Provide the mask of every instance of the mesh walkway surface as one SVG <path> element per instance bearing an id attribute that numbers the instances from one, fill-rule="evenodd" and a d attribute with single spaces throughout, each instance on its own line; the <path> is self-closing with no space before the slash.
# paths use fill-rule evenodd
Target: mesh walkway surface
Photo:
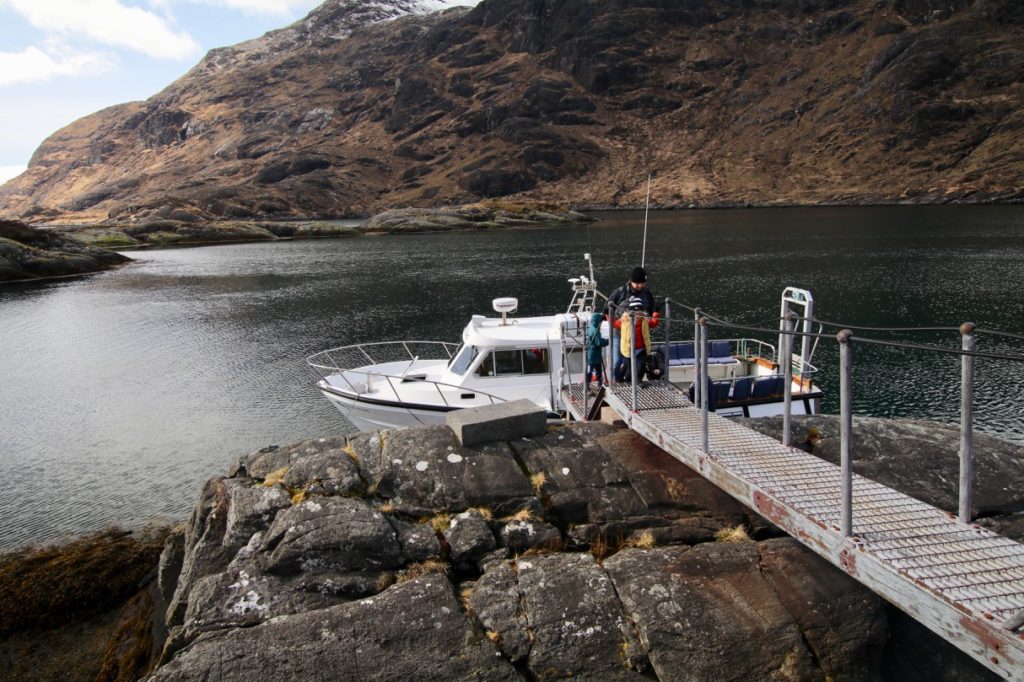
<path id="1" fill-rule="evenodd" d="M 861 476 L 853 476 L 853 537 L 844 537 L 840 529 L 840 467 L 716 415 L 708 414 L 708 454 L 702 451 L 701 414 L 678 389 L 659 381 L 638 386 L 635 414 L 630 384 L 617 384 L 607 389 L 605 401 L 635 430 L 794 536 L 800 541 L 988 667 L 1007 678 L 1024 680 L 1024 634 L 1011 629 L 1014 619 L 1024 610 L 1024 546 L 978 526 L 963 524 L 953 515 Z M 566 402 L 583 395 L 579 386 L 577 397 L 563 391 Z"/>

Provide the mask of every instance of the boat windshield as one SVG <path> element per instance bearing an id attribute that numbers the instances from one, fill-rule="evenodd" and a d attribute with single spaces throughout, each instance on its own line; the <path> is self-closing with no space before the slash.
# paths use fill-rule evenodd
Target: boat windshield
<path id="1" fill-rule="evenodd" d="M 472 364 L 474 360 L 478 355 L 479 351 L 475 346 L 465 345 L 454 357 L 451 363 L 450 368 L 453 373 L 460 375 L 464 375 L 466 371 Z"/>

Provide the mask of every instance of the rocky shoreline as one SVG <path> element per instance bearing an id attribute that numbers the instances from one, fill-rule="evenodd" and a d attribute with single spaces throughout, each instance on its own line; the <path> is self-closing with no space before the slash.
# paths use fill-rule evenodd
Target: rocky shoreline
<path id="1" fill-rule="evenodd" d="M 135 673 L 99 679 L 133 679 L 149 669 L 152 680 L 264 678 L 332 674 L 371 679 L 539 679 L 570 676 L 588 679 L 993 679 L 988 672 L 653 445 L 619 426 L 593 423 L 550 427 L 542 436 L 464 447 L 447 426 L 311 440 L 257 451 L 234 462 L 226 475 L 208 481 L 188 523 L 171 533 L 143 591 L 122 608 L 108 651 L 130 652 L 107 666 Z M 855 424 L 858 470 L 942 507 L 956 506 L 947 482 L 955 479 L 956 429 L 926 422 L 862 419 Z M 981 522 L 1020 540 L 1019 519 L 1024 478 L 1021 447 L 979 436 L 977 498 Z M 835 416 L 798 417 L 793 441 L 829 460 L 837 446 Z M 778 432 L 779 424 L 769 418 L 748 423 L 767 434 Z"/>
<path id="2" fill-rule="evenodd" d="M 160 218 L 132 224 L 56 225 L 45 229 L 81 240 L 89 245 L 113 249 L 128 249 L 158 246 L 194 245 L 234 242 L 268 241 L 330 237 L 352 237 L 387 234 L 391 235 L 464 230 L 486 230 L 574 224 L 588 222 L 594 219 L 580 213 L 550 204 L 530 202 L 486 201 L 478 203 L 448 208 L 408 208 L 392 209 L 376 215 L 357 225 L 341 221 L 321 220 L 259 221 L 235 220 L 211 221 L 184 220 L 179 217 Z"/>
<path id="3" fill-rule="evenodd" d="M 127 225 L 54 225 L 32 226 L 22 222 L 0 220 L 0 283 L 38 280 L 92 273 L 115 267 L 132 259 L 113 251 L 166 246 L 192 246 L 228 243 L 407 234 L 469 230 L 509 229 L 577 224 L 592 221 L 590 216 L 549 204 L 489 201 L 462 206 L 440 209 L 405 208 L 385 211 L 358 225 L 329 221 L 256 222 L 246 221 L 195 222 L 168 218 Z"/>
<path id="4" fill-rule="evenodd" d="M 20 222 L 0 220 L 0 283 L 37 280 L 63 276 L 86 274 L 109 269 L 130 261 L 127 257 L 100 247 L 88 245 L 77 239 L 49 231 L 39 230 Z"/>

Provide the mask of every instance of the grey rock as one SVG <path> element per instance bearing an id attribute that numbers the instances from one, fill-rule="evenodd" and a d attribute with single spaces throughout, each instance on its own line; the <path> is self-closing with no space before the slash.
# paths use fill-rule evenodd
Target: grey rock
<path id="1" fill-rule="evenodd" d="M 543 434 L 546 429 L 546 410 L 529 400 L 517 400 L 485 406 L 452 411 L 446 415 L 446 422 L 463 446 L 470 446 L 495 441 L 506 441 Z"/>
<path id="2" fill-rule="evenodd" d="M 361 494 L 366 489 L 353 456 L 346 451 L 347 443 L 341 443 L 342 439 L 328 439 L 326 443 L 317 443 L 317 445 L 330 447 L 311 447 L 302 452 L 293 452 L 288 470 L 283 482 L 290 489 L 301 488 L 312 494 L 325 495 L 344 495 Z"/>
<path id="3" fill-rule="evenodd" d="M 227 555 L 232 555 L 248 543 L 253 535 L 267 528 L 278 511 L 292 505 L 289 493 L 280 484 L 268 487 L 246 478 L 225 479 L 228 497 L 227 520 L 222 542 Z"/>
<path id="4" fill-rule="evenodd" d="M 174 594 L 183 565 L 185 552 L 185 528 L 176 528 L 169 533 L 160 556 L 158 565 L 157 586 L 162 599 L 165 603 L 169 603 Z"/>
<path id="5" fill-rule="evenodd" d="M 512 665 L 499 654 L 488 638 L 475 631 L 460 609 L 450 582 L 441 575 L 431 575 L 405 582 L 369 599 L 275 619 L 250 628 L 226 630 L 201 637 L 147 679 L 152 680 L 196 680 L 319 679 L 336 676 L 364 680 L 514 680 L 520 678 Z"/>
<path id="6" fill-rule="evenodd" d="M 444 534 L 449 546 L 451 560 L 457 565 L 465 565 L 474 564 L 497 547 L 497 543 L 487 521 L 478 510 L 470 510 L 459 514 L 452 518 L 449 527 Z"/>
<path id="7" fill-rule="evenodd" d="M 402 562 L 401 548 L 393 528 L 384 515 L 361 500 L 346 498 L 317 498 L 302 502 L 278 514 L 265 536 L 260 550 L 267 572 L 281 574 L 320 572 L 376 571 L 400 566 Z"/>
<path id="8" fill-rule="evenodd" d="M 399 519 L 387 517 L 396 533 L 404 561 L 408 563 L 415 563 L 441 556 L 441 545 L 436 532 L 430 524 L 424 523 L 413 523 Z"/>
<path id="9" fill-rule="evenodd" d="M 391 499 L 397 511 L 412 516 L 429 516 L 441 511 L 460 511 L 473 507 L 489 507 L 497 515 L 510 514 L 522 507 L 534 494 L 507 445 L 501 442 L 474 449 L 462 448 L 449 428 L 439 426 L 388 432 L 382 452 L 383 466 L 376 494 Z"/>
<path id="10" fill-rule="evenodd" d="M 885 601 L 790 538 L 768 540 L 760 545 L 761 571 L 771 584 L 782 604 L 795 620 L 818 665 L 827 678 L 850 680 L 872 680 L 881 678 L 880 665 L 888 634 Z"/>
<path id="11" fill-rule="evenodd" d="M 515 552 L 521 552 L 534 548 L 553 550 L 562 550 L 563 543 L 560 531 L 555 527 L 543 521 L 532 519 L 526 520 L 511 520 L 504 524 L 500 531 L 501 544 Z"/>
<path id="12" fill-rule="evenodd" d="M 279 616 L 295 614 L 324 608 L 380 592 L 380 574 L 353 573 L 347 574 L 300 574 L 296 576 L 280 576 L 262 573 L 251 565 L 238 569 L 232 569 L 199 580 L 191 592 L 181 635 L 183 641 L 191 641 L 203 633 L 229 628 L 253 626 Z"/>
<path id="13" fill-rule="evenodd" d="M 609 577 L 589 554 L 553 554 L 520 559 L 517 563 L 517 577 L 529 630 L 533 638 L 529 656 L 529 668 L 540 677 L 581 677 L 585 679 L 640 679 L 640 674 L 628 668 L 622 654 L 624 641 L 627 649 L 636 645 L 636 638 Z"/>
<path id="14" fill-rule="evenodd" d="M 188 594 L 195 582 L 203 577 L 223 570 L 232 558 L 230 550 L 224 546 L 223 541 L 227 525 L 229 496 L 226 479 L 217 477 L 207 481 L 189 520 L 185 537 L 185 551 L 181 573 L 173 596 L 169 604 L 166 619 L 168 626 L 180 625 L 187 606 Z"/>
<path id="15" fill-rule="evenodd" d="M 384 437 L 380 432 L 354 435 L 349 441 L 348 446 L 353 453 L 358 466 L 361 478 L 365 480 L 369 489 L 375 491 L 383 475 L 384 468 L 382 457 L 382 441 Z"/>
<path id="16" fill-rule="evenodd" d="M 240 458 L 229 470 L 229 476 L 247 475 L 255 479 L 263 480 L 272 473 L 288 467 L 290 460 L 290 448 L 282 448 L 275 445 L 266 447 L 260 450 Z"/>
<path id="17" fill-rule="evenodd" d="M 524 659 L 530 654 L 531 640 L 527 618 L 522 609 L 523 598 L 518 585 L 518 567 L 515 562 L 501 560 L 488 563 L 486 573 L 474 583 L 468 598 L 469 607 L 486 631 L 495 633 L 498 646 L 504 656 L 514 663 Z"/>
<path id="18" fill-rule="evenodd" d="M 821 676 L 794 620 L 779 600 L 774 588 L 760 572 L 757 543 L 710 543 L 691 548 L 672 547 L 647 550 L 624 550 L 603 562 L 637 631 L 658 679 L 813 679 Z"/>

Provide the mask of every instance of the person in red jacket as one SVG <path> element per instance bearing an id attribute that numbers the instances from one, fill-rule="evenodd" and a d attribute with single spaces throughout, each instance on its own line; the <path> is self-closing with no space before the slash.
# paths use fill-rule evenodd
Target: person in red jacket
<path id="1" fill-rule="evenodd" d="M 631 371 L 630 364 L 631 358 L 638 363 L 638 380 L 643 379 L 643 370 L 646 366 L 646 361 L 652 350 L 650 335 L 650 328 L 658 326 L 660 319 L 660 314 L 656 311 L 649 317 L 645 311 L 645 302 L 640 296 L 631 296 L 627 301 L 627 310 L 612 324 L 615 328 L 620 330 L 620 359 L 615 368 L 615 381 L 624 381 L 631 380 Z M 631 313 L 633 317 L 633 325 L 629 324 Z"/>

